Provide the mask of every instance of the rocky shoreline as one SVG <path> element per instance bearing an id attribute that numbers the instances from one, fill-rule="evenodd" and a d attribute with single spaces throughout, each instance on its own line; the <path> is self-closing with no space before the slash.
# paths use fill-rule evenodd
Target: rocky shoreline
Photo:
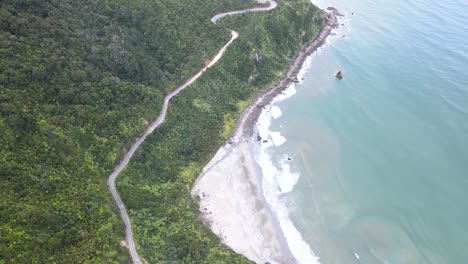
<path id="1" fill-rule="evenodd" d="M 326 16 L 319 32 L 311 41 L 307 43 L 297 55 L 293 58 L 290 66 L 280 79 L 271 88 L 257 96 L 251 105 L 245 109 L 238 121 L 231 143 L 237 142 L 242 139 L 247 139 L 252 135 L 254 126 L 262 111 L 263 107 L 270 103 L 277 95 L 281 93 L 293 82 L 299 82 L 297 76 L 303 65 L 304 61 L 320 47 L 326 43 L 327 37 L 331 35 L 333 30 L 340 26 L 338 19 L 338 17 L 343 15 L 339 13 L 337 9 L 333 7 L 328 7 L 327 10 Z"/>
<path id="2" fill-rule="evenodd" d="M 290 248 L 279 221 L 265 198 L 262 183 L 263 179 L 262 170 L 255 161 L 255 145 L 257 139 L 253 133 L 255 125 L 264 107 L 280 94 L 293 82 L 298 82 L 297 77 L 307 57 L 325 43 L 326 39 L 339 24 L 337 19 L 340 15 L 336 9 L 329 8 L 319 32 L 293 59 L 289 68 L 277 82 L 274 86 L 257 96 L 251 105 L 244 111 L 239 120 L 234 134 L 230 141 L 220 148 L 210 162 L 206 165 L 194 184 L 191 193 L 194 198 L 198 200 L 202 222 L 206 225 L 219 237 L 223 243 L 237 252 L 258 263 L 297 263 L 297 260 Z"/>

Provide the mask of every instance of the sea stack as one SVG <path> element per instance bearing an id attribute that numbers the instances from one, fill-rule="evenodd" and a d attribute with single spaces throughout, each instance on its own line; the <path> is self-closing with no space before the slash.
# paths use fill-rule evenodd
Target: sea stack
<path id="1" fill-rule="evenodd" d="M 336 78 L 341 79 L 342 79 L 344 75 L 342 71 L 338 71 L 336 74 Z"/>

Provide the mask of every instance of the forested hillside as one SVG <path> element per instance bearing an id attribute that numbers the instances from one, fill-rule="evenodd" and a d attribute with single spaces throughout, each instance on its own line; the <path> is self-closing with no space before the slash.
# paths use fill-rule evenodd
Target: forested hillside
<path id="1" fill-rule="evenodd" d="M 191 185 L 203 166 L 230 135 L 240 112 L 256 94 L 270 86 L 287 67 L 291 58 L 316 32 L 324 15 L 307 0 L 282 0 L 276 10 L 263 13 L 247 14 L 226 18 L 213 25 L 208 18 L 219 12 L 241 9 L 254 4 L 253 0 L 30 0 L 1 0 L 0 5 L 0 263 L 130 263 L 128 251 L 118 243 L 124 239 L 124 228 L 106 185 L 107 177 L 129 145 L 159 113 L 164 95 L 197 71 L 230 38 L 229 27 L 239 31 L 241 35 L 228 49 L 221 61 L 172 101 L 166 121 L 142 146 L 118 181 L 119 190 L 129 210 L 140 254 L 151 263 L 240 263 L 248 261 L 221 245 L 216 237 L 200 224 L 197 208 L 189 193 Z"/>
<path id="2" fill-rule="evenodd" d="M 79 0 L 1 0 L 0 5 L 0 246 L 0 263 L 125 263 L 129 261 L 128 252 L 118 244 L 124 238 L 123 226 L 113 205 L 106 183 L 107 177 L 130 142 L 143 131 L 146 123 L 156 117 L 165 94 L 198 70 L 231 36 L 226 28 L 211 24 L 209 17 L 221 11 L 239 9 L 253 4 L 253 0 Z"/>
<path id="3" fill-rule="evenodd" d="M 301 48 L 304 43 L 312 39 L 323 19 L 323 12 L 312 6 L 308 0 L 278 0 L 278 8 L 268 12 L 250 13 L 225 18 L 219 21 L 218 25 L 238 31 L 241 35 L 228 49 L 222 59 L 191 86 L 172 99 L 165 123 L 149 136 L 130 162 L 125 172 L 117 179 L 119 192 L 128 208 L 140 254 L 151 263 L 244 263 L 245 259 L 228 255 L 215 236 L 202 226 L 198 218 L 198 207 L 190 196 L 190 188 L 203 167 L 230 135 L 241 112 L 258 93 L 266 89 L 277 80 L 288 66 L 291 59 Z"/>

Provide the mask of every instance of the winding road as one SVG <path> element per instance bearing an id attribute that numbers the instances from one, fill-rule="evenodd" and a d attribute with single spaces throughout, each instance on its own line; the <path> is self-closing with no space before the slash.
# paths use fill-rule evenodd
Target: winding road
<path id="1" fill-rule="evenodd" d="M 116 203 L 119 208 L 122 219 L 124 221 L 126 228 L 126 239 L 127 243 L 133 263 L 137 264 L 141 264 L 142 262 L 136 250 L 131 224 L 127 211 L 117 191 L 115 184 L 115 180 L 120 173 L 126 166 L 136 151 L 147 137 L 149 135 L 164 122 L 170 99 L 186 88 L 201 76 L 203 72 L 217 63 L 222 57 L 227 47 L 239 36 L 238 32 L 231 30 L 231 38 L 220 50 L 210 63 L 195 74 L 183 84 L 165 96 L 161 112 L 157 119 L 150 124 L 141 137 L 137 138 L 136 142 L 131 147 L 122 160 L 109 177 L 108 182 L 109 188 Z M 265 1 L 257 0 L 261 3 L 269 3 L 269 6 L 261 7 L 257 7 L 249 9 L 229 12 L 218 14 L 212 17 L 211 20 L 214 23 L 221 18 L 227 16 L 240 14 L 250 12 L 268 11 L 277 7 L 277 3 L 272 0 L 263 0 Z"/>

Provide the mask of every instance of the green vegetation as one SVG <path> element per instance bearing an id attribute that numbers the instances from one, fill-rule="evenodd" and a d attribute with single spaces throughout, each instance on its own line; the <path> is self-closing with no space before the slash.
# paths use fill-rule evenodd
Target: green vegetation
<path id="1" fill-rule="evenodd" d="M 144 130 L 146 120 L 153 120 L 159 112 L 164 95 L 199 69 L 230 37 L 228 29 L 211 24 L 208 18 L 219 11 L 238 9 L 252 4 L 252 0 L 233 1 L 229 0 L 141 0 L 137 1 L 119 0 L 1 0 L 0 5 L 0 250 L 0 263 L 84 263 L 129 262 L 128 250 L 119 246 L 119 242 L 124 236 L 122 223 L 111 199 L 106 183 L 107 178 L 122 152 L 136 136 Z"/>
<path id="2" fill-rule="evenodd" d="M 124 237 L 123 225 L 107 188 L 106 179 L 127 147 L 159 113 L 164 95 L 197 71 L 230 37 L 228 28 L 234 28 L 242 34 L 227 51 L 222 60 L 203 75 L 196 83 L 172 100 L 166 121 L 142 146 L 123 175 L 118 178 L 118 187 L 131 215 L 140 254 L 152 263 L 242 263 L 248 261 L 221 245 L 216 237 L 200 224 L 196 205 L 189 195 L 190 187 L 201 169 L 232 131 L 237 117 L 252 97 L 269 86 L 288 65 L 289 60 L 317 30 L 323 14 L 306 0 L 282 0 L 274 11 L 229 17 L 214 25 L 208 19 L 216 13 L 244 8 L 253 4 L 254 0 L 79 0 L 2 0 L 0 6 L 0 263 L 126 263 L 130 261 L 127 250 L 118 244 Z M 252 54 L 259 54 L 260 61 L 251 60 Z"/>
<path id="3" fill-rule="evenodd" d="M 149 136 L 130 162 L 126 171 L 117 179 L 119 191 L 129 210 L 140 255 L 152 263 L 245 263 L 245 259 L 225 250 L 214 235 L 204 228 L 198 218 L 198 209 L 190 194 L 190 188 L 203 167 L 232 132 L 241 109 L 257 94 L 270 86 L 288 66 L 292 56 L 297 53 L 304 43 L 310 40 L 317 31 L 323 18 L 323 13 L 305 0 L 280 1 L 278 8 L 269 12 L 244 14 L 223 19 L 217 24 L 239 31 L 241 36 L 228 49 L 224 56 L 216 66 L 209 69 L 202 77 L 172 100 L 165 123 Z M 254 59 L 256 53 L 260 60 Z"/>

